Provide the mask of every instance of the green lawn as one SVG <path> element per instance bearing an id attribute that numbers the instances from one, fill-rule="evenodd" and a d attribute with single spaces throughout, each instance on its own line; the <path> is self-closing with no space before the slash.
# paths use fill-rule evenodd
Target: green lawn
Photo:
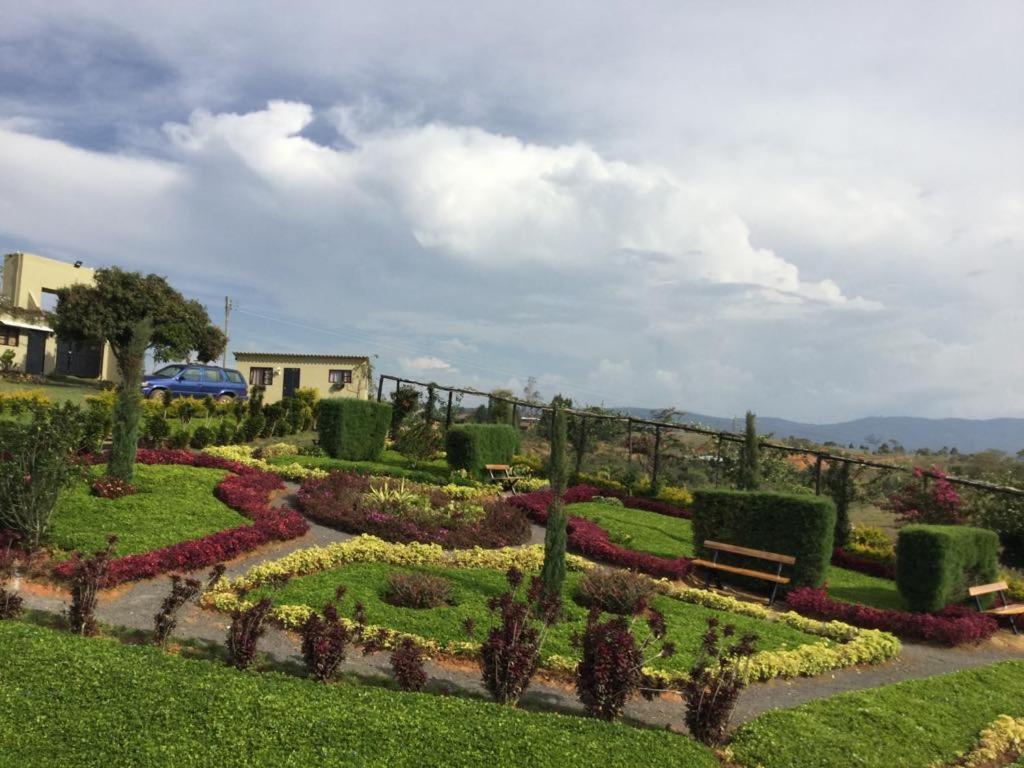
<path id="1" fill-rule="evenodd" d="M 79 550 L 89 552 L 103 547 L 108 533 L 118 534 L 117 555 L 126 555 L 152 550 L 185 540 L 197 538 L 221 530 L 252 522 L 213 496 L 215 486 L 227 473 L 221 470 L 170 465 L 137 465 L 134 482 L 140 492 L 118 499 L 104 499 L 92 495 L 90 489 L 91 478 L 102 476 L 105 466 L 91 467 L 90 480 L 77 480 L 71 488 L 64 490 L 59 498 L 48 543 L 62 550 Z"/>
<path id="2" fill-rule="evenodd" d="M 987 667 L 840 695 L 809 703 L 793 709 L 766 713 L 740 729 L 731 744 L 741 765 L 770 768 L 830 768 L 834 766 L 922 768 L 936 762 L 943 765 L 972 746 L 980 731 L 999 715 L 1024 716 L 1024 661 L 1010 661 Z"/>
<path id="3" fill-rule="evenodd" d="M 411 694 L 347 683 L 328 686 L 275 673 L 238 672 L 222 665 L 167 655 L 150 646 L 126 646 L 110 640 L 88 639 L 18 622 L 0 622 L 0 764 L 7 766 L 141 766 L 187 768 L 194 766 L 305 768 L 309 766 L 559 766 L 635 766 L 639 754 L 654 765 L 709 768 L 719 765 L 710 752 L 690 739 L 666 732 L 564 715 L 526 712 L 475 700 L 427 694 Z"/>
<path id="4" fill-rule="evenodd" d="M 435 484 L 444 484 L 452 482 L 450 469 L 444 460 L 431 460 L 420 462 L 414 467 L 403 455 L 391 450 L 385 450 L 378 461 L 352 461 L 321 456 L 281 456 L 270 459 L 270 463 L 279 465 L 297 463 L 306 467 L 328 470 L 338 469 L 406 479 L 411 481 Z"/>
<path id="5" fill-rule="evenodd" d="M 341 606 L 341 614 L 351 617 L 355 601 L 364 603 L 368 622 L 443 642 L 467 640 L 461 626 L 465 617 L 474 619 L 477 626 L 476 640 L 482 639 L 491 620 L 486 605 L 488 598 L 506 591 L 505 573 L 490 569 L 452 569 L 436 567 L 407 568 L 375 563 L 355 563 L 309 575 L 294 578 L 278 589 L 268 586 L 253 591 L 253 597 L 268 595 L 279 605 L 307 605 L 319 611 L 333 595 L 337 586 L 343 584 L 349 589 Z M 659 595 L 652 603 L 664 613 L 669 630 L 668 639 L 675 642 L 678 650 L 676 656 L 656 662 L 655 667 L 682 672 L 691 666 L 701 636 L 706 629 L 707 617 L 714 615 L 726 623 L 735 624 L 741 632 L 751 631 L 759 636 L 758 650 L 790 648 L 821 640 L 781 624 L 715 611 Z M 391 606 L 381 598 L 390 572 L 418 570 L 442 576 L 453 581 L 455 604 L 427 610 Z M 543 650 L 544 659 L 554 655 L 572 657 L 578 655 L 570 643 L 570 636 L 584 627 L 587 611 L 570 599 L 566 605 L 567 620 L 559 623 L 550 632 Z M 571 572 L 567 577 L 566 595 L 572 595 L 579 575 Z M 638 635 L 646 636 L 646 627 Z"/>
<path id="6" fill-rule="evenodd" d="M 600 502 L 570 504 L 567 508 L 569 514 L 592 520 L 608 532 L 612 541 L 624 547 L 665 557 L 694 556 L 695 546 L 691 520 Z M 906 609 L 894 581 L 871 576 L 854 571 L 830 566 L 827 578 L 829 595 L 837 600 L 887 609 Z"/>
<path id="7" fill-rule="evenodd" d="M 42 392 L 52 401 L 57 402 L 66 401 L 81 404 L 87 396 L 98 394 L 103 390 L 93 382 L 84 380 L 80 381 L 69 379 L 67 381 L 47 380 L 45 384 L 39 384 L 19 383 L 0 379 L 0 393 L 34 392 Z"/>
<path id="8" fill-rule="evenodd" d="M 628 508 L 618 505 L 601 502 L 585 502 L 568 505 L 567 510 L 569 515 L 583 517 L 596 523 L 609 533 L 612 542 L 627 548 L 669 558 L 694 555 L 694 545 L 692 525 L 689 520 L 638 509 Z"/>

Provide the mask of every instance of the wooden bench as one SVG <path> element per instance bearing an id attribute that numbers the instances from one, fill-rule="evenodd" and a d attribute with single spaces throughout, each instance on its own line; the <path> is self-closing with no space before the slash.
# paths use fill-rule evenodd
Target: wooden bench
<path id="1" fill-rule="evenodd" d="M 772 605 L 776 598 L 778 587 L 790 584 L 790 578 L 782 575 L 783 565 L 793 566 L 796 562 L 796 558 L 788 555 L 753 549 L 715 541 L 707 540 L 703 542 L 703 547 L 713 552 L 713 560 L 697 559 L 692 560 L 694 566 L 707 570 L 705 588 L 709 589 L 713 577 L 719 589 L 723 587 L 716 572 L 729 573 L 767 581 L 772 585 L 767 605 Z M 775 573 L 749 569 L 718 562 L 720 552 L 776 563 Z"/>
<path id="2" fill-rule="evenodd" d="M 1008 586 L 1006 582 L 997 582 L 968 588 L 969 595 L 975 599 L 978 611 L 982 613 L 996 617 L 1004 617 L 1008 619 L 1013 632 L 1016 636 L 1020 634 L 1017 626 L 1015 617 L 1024 614 L 1024 603 L 1010 604 L 1005 597 Z M 984 609 L 982 603 L 981 596 L 996 593 L 999 599 L 1000 605 L 989 609 Z"/>
<path id="3" fill-rule="evenodd" d="M 516 488 L 519 478 L 511 473 L 511 466 L 504 464 L 486 464 L 485 469 L 488 473 L 490 480 L 501 483 L 502 487 L 510 491 L 513 495 L 517 494 Z"/>

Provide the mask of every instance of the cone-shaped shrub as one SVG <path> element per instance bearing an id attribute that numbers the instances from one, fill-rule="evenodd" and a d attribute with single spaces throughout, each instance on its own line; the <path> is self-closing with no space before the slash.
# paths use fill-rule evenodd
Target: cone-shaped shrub
<path id="1" fill-rule="evenodd" d="M 541 576 L 546 594 L 560 596 L 566 573 L 567 516 L 563 499 L 566 481 L 566 415 L 560 407 L 554 411 L 550 443 L 551 450 L 549 475 L 552 493 L 551 501 L 548 508 L 545 536 L 545 556 Z"/>

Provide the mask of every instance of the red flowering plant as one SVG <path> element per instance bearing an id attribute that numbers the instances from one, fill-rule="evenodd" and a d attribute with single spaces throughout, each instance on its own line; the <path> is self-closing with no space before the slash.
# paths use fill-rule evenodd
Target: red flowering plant
<path id="1" fill-rule="evenodd" d="M 674 654 L 675 648 L 671 642 L 662 642 L 666 632 L 665 620 L 662 614 L 641 601 L 632 617 L 616 616 L 602 623 L 600 607 L 594 606 L 589 612 L 585 631 L 573 637 L 573 644 L 581 649 L 582 657 L 576 668 L 576 687 L 578 696 L 587 713 L 610 722 L 621 714 L 626 702 L 639 691 L 645 698 L 651 698 L 664 687 L 643 672 L 643 667 L 657 658 L 665 658 Z M 634 632 L 634 626 L 640 618 L 644 618 L 648 631 L 646 637 L 638 642 Z"/>
<path id="2" fill-rule="evenodd" d="M 963 524 L 966 520 L 965 506 L 963 499 L 945 474 L 934 468 L 926 472 L 920 468 L 914 468 L 913 479 L 890 495 L 884 507 L 894 513 L 902 522 L 944 525 Z"/>
<path id="3" fill-rule="evenodd" d="M 540 578 L 535 576 L 531 580 L 523 600 L 519 597 L 524 579 L 523 572 L 511 567 L 505 575 L 510 588 L 502 595 L 490 598 L 487 604 L 492 617 L 492 624 L 480 650 L 480 666 L 485 687 L 498 703 L 515 706 L 527 689 L 538 665 L 540 653 L 548 628 L 556 621 L 561 609 L 560 601 L 557 595 L 546 595 Z M 465 622 L 463 628 L 471 636 L 475 627 L 469 622 Z"/>

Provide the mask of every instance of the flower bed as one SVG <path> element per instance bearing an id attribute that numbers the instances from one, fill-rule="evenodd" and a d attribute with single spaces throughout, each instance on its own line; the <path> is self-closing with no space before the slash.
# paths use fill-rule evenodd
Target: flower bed
<path id="1" fill-rule="evenodd" d="M 608 532 L 595 523 L 584 518 L 570 516 L 568 523 L 568 548 L 572 551 L 603 563 L 635 569 L 654 576 L 680 580 L 692 570 L 692 563 L 687 557 L 667 558 L 636 551 L 614 544 L 610 539 Z M 552 498 L 551 491 L 540 491 L 510 498 L 509 503 L 526 512 L 533 521 L 543 526 L 547 519 L 547 510 Z M 637 497 L 622 496 L 623 505 L 678 517 L 689 517 L 688 512 L 664 503 Z M 574 486 L 566 491 L 562 499 L 567 504 L 590 501 L 596 496 L 604 495 L 609 492 L 590 486 Z"/>
<path id="2" fill-rule="evenodd" d="M 804 587 L 792 590 L 786 597 L 787 604 L 800 613 L 822 619 L 840 621 L 864 628 L 883 630 L 907 639 L 921 640 L 948 646 L 956 646 L 979 641 L 991 636 L 998 630 L 998 623 L 990 617 L 964 607 L 951 606 L 938 613 L 915 613 L 903 611 L 879 609 L 857 604 L 844 603 L 829 598 L 825 590 Z"/>
<path id="3" fill-rule="evenodd" d="M 215 495 L 220 501 L 252 520 L 252 524 L 223 530 L 209 535 L 147 552 L 113 559 L 103 586 L 110 587 L 123 582 L 149 578 L 172 571 L 198 569 L 231 559 L 274 540 L 285 541 L 302 535 L 309 529 L 305 519 L 295 510 L 288 508 L 271 508 L 268 503 L 268 496 L 272 491 L 282 488 L 283 484 L 277 476 L 243 464 L 200 453 L 193 453 L 183 450 L 160 450 L 140 449 L 136 460 L 143 464 L 171 464 L 222 469 L 232 473 L 216 486 Z M 73 562 L 64 562 L 55 567 L 54 572 L 58 577 L 69 578 L 73 569 Z M 104 461 L 104 457 L 91 457 L 93 463 Z"/>
<path id="4" fill-rule="evenodd" d="M 836 548 L 833 552 L 831 562 L 835 566 L 877 577 L 891 580 L 895 580 L 895 568 L 894 564 L 848 551 L 843 548 Z"/>
<path id="5" fill-rule="evenodd" d="M 499 499 L 467 498 L 456 499 L 439 488 L 400 484 L 394 487 L 383 481 L 352 472 L 335 471 L 325 478 L 310 480 L 303 484 L 298 495 L 300 507 L 307 516 L 323 524 L 351 533 L 368 533 L 390 541 L 434 543 L 448 549 L 471 547 L 497 548 L 525 543 L 530 538 L 530 526 L 518 509 Z"/>
<path id="6" fill-rule="evenodd" d="M 257 565 L 241 578 L 219 585 L 202 599 L 204 604 L 228 612 L 246 603 L 239 595 L 239 590 L 256 590 L 265 585 L 279 585 L 291 578 L 322 573 L 347 565 L 362 563 L 388 564 L 400 567 L 437 567 L 463 569 L 478 568 L 504 570 L 512 566 L 527 572 L 538 572 L 543 562 L 543 548 L 539 546 L 497 550 L 444 550 L 437 545 L 388 543 L 371 536 L 362 536 L 352 541 L 300 550 L 276 561 Z M 896 655 L 901 647 L 897 638 L 883 632 L 861 629 L 834 621 L 820 622 L 792 612 L 782 613 L 703 590 L 687 588 L 662 580 L 653 582 L 656 592 L 675 601 L 782 625 L 822 639 L 795 647 L 761 651 L 754 656 L 745 674 L 754 680 L 819 674 L 827 670 L 859 664 L 879 663 Z M 414 637 L 423 647 L 437 655 L 476 656 L 479 646 L 474 643 L 452 641 L 442 642 L 427 637 Z M 273 619 L 285 628 L 298 629 L 313 610 L 307 604 L 284 604 L 273 607 Z M 545 668 L 553 672 L 572 673 L 577 659 L 554 655 L 545 661 Z M 594 564 L 571 554 L 566 561 L 570 573 L 591 570 Z M 681 673 L 649 668 L 648 673 L 673 683 L 679 681 Z M 383 627 L 391 644 L 410 634 Z M 370 628 L 371 634 L 382 628 L 374 626 Z"/>

